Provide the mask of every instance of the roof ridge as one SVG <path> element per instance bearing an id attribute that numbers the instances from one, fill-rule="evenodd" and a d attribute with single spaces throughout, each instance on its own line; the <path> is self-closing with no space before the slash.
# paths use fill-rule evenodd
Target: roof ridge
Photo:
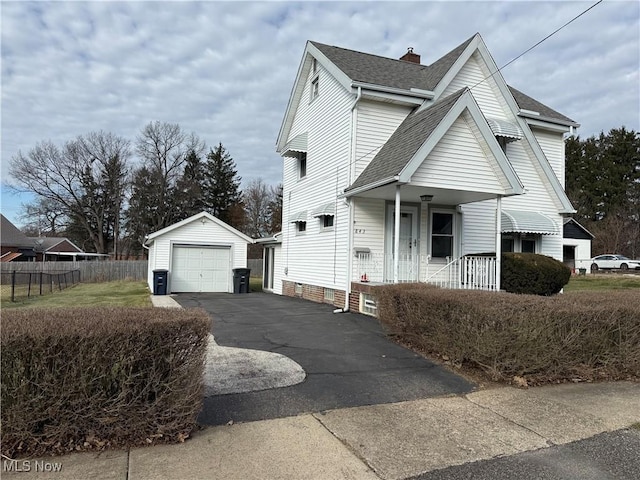
<path id="1" fill-rule="evenodd" d="M 394 58 L 376 54 L 346 48 L 333 45 L 330 45 L 310 40 L 308 41 L 314 45 L 320 45 L 326 47 L 333 48 L 354 53 L 361 55 L 364 55 L 397 62 L 402 62 L 403 66 L 405 64 L 412 65 L 424 69 L 428 69 L 430 65 L 425 65 L 420 63 L 416 63 Z"/>

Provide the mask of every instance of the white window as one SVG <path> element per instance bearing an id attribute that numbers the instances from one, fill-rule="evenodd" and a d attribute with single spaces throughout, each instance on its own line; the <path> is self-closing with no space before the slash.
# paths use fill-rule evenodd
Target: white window
<path id="1" fill-rule="evenodd" d="M 307 156 L 306 152 L 299 152 L 297 157 L 298 167 L 298 178 L 301 179 L 306 177 L 307 173 Z"/>
<path id="2" fill-rule="evenodd" d="M 524 253 L 536 253 L 536 238 L 534 237 L 529 236 L 527 237 L 523 237 L 521 241 L 521 251 Z"/>
<path id="3" fill-rule="evenodd" d="M 330 231 L 334 229 L 334 216 L 332 215 L 321 215 L 320 217 L 319 215 L 320 225 L 320 231 Z"/>
<path id="4" fill-rule="evenodd" d="M 303 287 L 301 283 L 296 283 L 295 286 L 295 294 L 298 295 L 302 295 L 303 289 Z"/>
<path id="5" fill-rule="evenodd" d="M 369 294 L 361 293 L 360 296 L 360 312 L 369 315 L 373 316 L 377 316 L 377 307 L 376 302 L 373 296 Z"/>
<path id="6" fill-rule="evenodd" d="M 317 76 L 312 80 L 311 84 L 310 101 L 312 101 L 316 99 L 319 95 L 319 77 Z"/>
<path id="7" fill-rule="evenodd" d="M 296 235 L 301 235 L 305 233 L 306 231 L 306 222 L 302 221 L 298 222 L 296 222 Z"/>
<path id="8" fill-rule="evenodd" d="M 433 212 L 432 217 L 431 252 L 432 257 L 441 258 L 453 256 L 454 236 L 454 215 L 450 213 L 445 213 Z"/>
<path id="9" fill-rule="evenodd" d="M 335 290 L 330 288 L 324 288 L 324 300 L 333 302 L 335 299 Z"/>
<path id="10" fill-rule="evenodd" d="M 313 58 L 312 63 L 312 74 L 316 75 L 318 67 L 317 60 L 318 59 Z"/>

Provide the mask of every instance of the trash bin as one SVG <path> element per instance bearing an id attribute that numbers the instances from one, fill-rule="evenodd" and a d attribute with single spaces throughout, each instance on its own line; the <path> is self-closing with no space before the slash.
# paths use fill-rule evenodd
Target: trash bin
<path id="1" fill-rule="evenodd" d="M 585 268 L 579 268 L 579 275 L 581 276 L 585 276 L 586 274 L 587 269 Z"/>
<path id="2" fill-rule="evenodd" d="M 233 283 L 234 287 L 233 294 L 249 293 L 249 285 L 250 269 L 246 268 L 237 268 L 233 270 Z"/>
<path id="3" fill-rule="evenodd" d="M 167 295 L 168 270 L 160 269 L 158 270 L 153 270 L 153 295 Z"/>

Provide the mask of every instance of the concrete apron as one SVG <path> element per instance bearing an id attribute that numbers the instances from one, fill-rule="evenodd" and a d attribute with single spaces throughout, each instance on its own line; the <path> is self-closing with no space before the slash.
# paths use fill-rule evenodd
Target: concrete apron
<path id="1" fill-rule="evenodd" d="M 209 335 L 204 378 L 205 390 L 205 396 L 209 396 L 249 392 L 291 386 L 304 381 L 306 374 L 300 365 L 286 356 L 277 353 L 248 349 L 221 346 L 216 343 L 213 335 Z M 154 307 L 167 308 L 182 308 L 170 295 L 158 296 L 152 295 L 151 300 Z"/>

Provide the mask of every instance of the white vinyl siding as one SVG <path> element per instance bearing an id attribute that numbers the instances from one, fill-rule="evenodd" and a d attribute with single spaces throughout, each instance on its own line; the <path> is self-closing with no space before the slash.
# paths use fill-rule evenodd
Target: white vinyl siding
<path id="1" fill-rule="evenodd" d="M 368 101 L 361 101 L 357 107 L 357 127 L 354 172 L 353 180 L 357 179 L 362 172 L 375 156 L 397 128 L 411 111 L 410 107 L 387 103 Z"/>
<path id="2" fill-rule="evenodd" d="M 354 249 L 362 248 L 369 249 L 370 253 L 375 257 L 381 258 L 384 253 L 385 208 L 386 202 L 380 199 L 357 198 L 353 199 L 354 207 L 354 228 L 353 243 Z M 354 268 L 352 280 L 358 280 L 358 273 Z M 378 278 L 370 278 L 370 281 L 382 281 L 382 277 Z M 353 251 L 351 255 L 351 260 L 355 259 Z M 379 274 L 383 274 L 382 269 Z"/>
<path id="3" fill-rule="evenodd" d="M 506 102 L 502 97 L 493 77 L 489 77 L 491 73 L 486 66 L 479 53 L 475 52 L 461 69 L 443 93 L 442 98 L 454 93 L 462 88 L 467 87 L 472 88 L 471 92 L 479 106 L 482 112 L 485 116 L 515 122 L 515 119 L 509 109 Z"/>
<path id="4" fill-rule="evenodd" d="M 494 158 L 488 159 L 485 153 L 462 115 L 453 124 L 427 157 L 411 178 L 411 185 L 472 191 L 500 193 L 505 190 L 496 177 L 498 171 L 497 167 L 492 166 L 491 162 L 497 162 Z"/>
<path id="5" fill-rule="evenodd" d="M 155 238 L 150 248 L 149 279 L 149 286 L 153 292 L 153 270 L 160 269 L 169 270 L 169 290 L 171 286 L 173 261 L 173 249 L 178 245 L 195 245 L 203 247 L 210 246 L 224 247 L 229 249 L 230 260 L 228 269 L 229 287 L 228 291 L 232 292 L 232 268 L 245 268 L 247 264 L 247 241 L 227 229 L 208 220 L 203 224 L 198 218 L 189 223 L 166 233 Z"/>
<path id="6" fill-rule="evenodd" d="M 537 129 L 532 129 L 532 131 L 541 148 L 563 188 L 565 184 L 565 172 L 564 168 L 565 158 L 565 145 L 562 133 L 553 132 Z"/>
<path id="7" fill-rule="evenodd" d="M 338 193 L 346 188 L 350 148 L 351 112 L 350 108 L 354 97 L 341 86 L 319 63 L 317 76 L 321 85 L 321 94 L 312 102 L 300 101 L 287 142 L 300 133 L 308 132 L 307 175 L 302 179 L 297 178 L 296 159 L 284 158 L 283 194 L 284 198 L 283 217 L 286 221 L 293 213 L 305 210 L 311 212 L 325 204 L 335 202 Z M 346 248 L 339 247 L 347 244 L 348 210 L 343 201 L 337 201 L 333 229 L 323 231 L 318 227 L 318 218 L 308 217 L 305 235 L 295 235 L 295 223 L 283 223 L 282 244 L 282 269 L 283 273 L 282 280 L 344 290 L 347 258 Z M 308 77 L 301 99 L 309 98 L 310 77 Z"/>

